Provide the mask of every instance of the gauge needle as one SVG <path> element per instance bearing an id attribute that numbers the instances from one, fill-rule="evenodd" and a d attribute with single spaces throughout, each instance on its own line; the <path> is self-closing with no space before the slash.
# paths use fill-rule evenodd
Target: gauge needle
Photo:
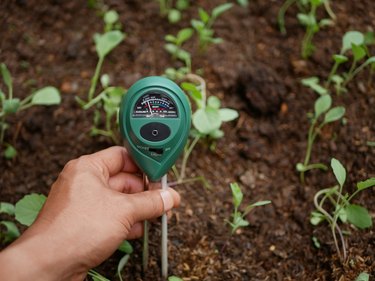
<path id="1" fill-rule="evenodd" d="M 152 110 L 149 102 L 147 102 L 151 115 L 152 114 Z"/>

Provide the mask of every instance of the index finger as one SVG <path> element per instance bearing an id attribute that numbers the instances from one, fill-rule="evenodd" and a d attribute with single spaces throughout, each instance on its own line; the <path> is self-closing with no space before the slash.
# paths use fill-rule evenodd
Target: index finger
<path id="1" fill-rule="evenodd" d="M 135 173 L 140 171 L 139 169 L 129 155 L 124 147 L 116 146 L 111 147 L 92 154 L 88 156 L 95 162 L 99 163 L 100 167 L 104 167 L 108 172 L 110 176 L 117 174 L 121 172 Z"/>

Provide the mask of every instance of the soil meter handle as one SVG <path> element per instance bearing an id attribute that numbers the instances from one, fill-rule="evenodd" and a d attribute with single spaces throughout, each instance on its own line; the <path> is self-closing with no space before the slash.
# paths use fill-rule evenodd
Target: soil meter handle
<path id="1" fill-rule="evenodd" d="M 151 181 L 157 181 L 161 179 L 173 165 L 183 150 L 189 134 L 191 122 L 191 110 L 189 102 L 186 96 L 179 86 L 172 81 L 163 77 L 151 76 L 139 80 L 131 86 L 127 93 L 123 96 L 120 108 L 119 120 L 121 133 L 125 140 L 125 145 L 135 162 Z"/>

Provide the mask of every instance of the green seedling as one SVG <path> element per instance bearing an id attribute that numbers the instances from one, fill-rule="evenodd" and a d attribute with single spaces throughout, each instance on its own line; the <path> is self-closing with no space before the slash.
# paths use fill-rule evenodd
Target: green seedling
<path id="1" fill-rule="evenodd" d="M 370 275 L 368 274 L 369 273 L 363 272 L 359 274 L 355 280 L 356 281 L 369 281 L 370 279 Z"/>
<path id="2" fill-rule="evenodd" d="M 249 223 L 246 218 L 249 213 L 256 207 L 266 205 L 271 203 L 272 202 L 268 200 L 262 201 L 260 201 L 247 205 L 244 211 L 242 213 L 239 209 L 242 203 L 243 199 L 243 194 L 238 184 L 236 183 L 231 183 L 230 186 L 232 193 L 232 203 L 233 201 L 234 210 L 232 214 L 231 215 L 232 219 L 231 221 L 227 220 L 226 221 L 231 227 L 231 235 L 233 235 L 236 231 L 238 229 L 242 227 L 245 227 L 249 225 Z"/>
<path id="3" fill-rule="evenodd" d="M 101 135 L 110 138 L 115 143 L 120 143 L 112 127 L 113 127 L 114 119 L 117 121 L 117 113 L 121 100 L 122 96 L 126 90 L 121 87 L 110 86 L 110 80 L 109 75 L 105 74 L 100 76 L 102 66 L 107 55 L 111 52 L 124 40 L 126 35 L 122 32 L 118 30 L 112 30 L 119 26 L 118 15 L 115 11 L 111 10 L 104 14 L 105 28 L 106 32 L 102 34 L 95 34 L 94 37 L 95 46 L 98 57 L 98 62 L 94 74 L 92 78 L 90 87 L 86 101 L 76 97 L 77 102 L 81 105 L 84 110 L 88 110 L 90 108 L 95 106 L 93 125 L 91 132 L 91 136 Z M 99 75 L 102 88 L 100 93 L 94 96 L 99 79 Z M 103 110 L 105 115 L 104 128 L 99 128 L 101 124 Z"/>
<path id="4" fill-rule="evenodd" d="M 315 101 L 314 108 L 314 113 L 311 118 L 311 124 L 308 133 L 306 152 L 304 162 L 296 164 L 296 168 L 300 173 L 300 178 L 302 183 L 305 182 L 304 178 L 305 172 L 314 169 L 318 169 L 327 170 L 327 166 L 322 163 L 317 163 L 311 164 L 310 161 L 312 150 L 313 145 L 317 137 L 320 133 L 323 127 L 331 123 L 342 119 L 345 113 L 345 108 L 341 106 L 333 107 L 332 109 L 332 100 L 331 96 L 327 94 L 324 94 Z"/>
<path id="5" fill-rule="evenodd" d="M 312 55 L 315 47 L 312 42 L 314 36 L 321 28 L 326 26 L 333 25 L 335 17 L 330 7 L 328 0 L 286 0 L 280 9 L 278 15 L 278 20 L 280 31 L 284 34 L 286 34 L 285 23 L 285 14 L 289 7 L 295 4 L 299 7 L 299 13 L 297 14 L 297 18 L 301 25 L 305 26 L 306 30 L 302 43 L 302 57 L 305 59 Z M 330 17 L 330 18 L 317 19 L 317 11 L 320 6 L 324 6 L 326 11 Z"/>
<path id="6" fill-rule="evenodd" d="M 184 280 L 176 276 L 169 276 L 168 279 L 168 281 L 182 281 Z"/>
<path id="7" fill-rule="evenodd" d="M 188 141 L 185 147 L 180 171 L 177 175 L 177 182 L 180 183 L 185 179 L 187 162 L 195 146 L 199 140 L 205 138 L 218 139 L 224 136 L 224 132 L 220 129 L 223 123 L 231 121 L 238 117 L 238 112 L 235 110 L 227 108 L 221 108 L 221 101 L 215 96 L 211 96 L 207 98 L 206 83 L 203 78 L 195 74 L 189 74 L 184 77 L 188 82 L 184 82 L 180 85 L 188 94 L 195 104 L 195 110 L 192 115 L 192 120 L 193 128 L 190 134 L 192 139 Z"/>
<path id="8" fill-rule="evenodd" d="M 346 262 L 347 252 L 346 243 L 344 239 L 344 235 L 338 223 L 340 221 L 343 223 L 350 224 L 360 229 L 364 229 L 372 227 L 372 219 L 367 209 L 359 205 L 351 203 L 354 197 L 360 192 L 371 187 L 375 186 L 375 178 L 371 178 L 357 183 L 357 190 L 350 195 L 342 191 L 346 180 L 346 171 L 342 164 L 337 159 L 332 158 L 331 163 L 331 167 L 338 184 L 332 187 L 323 189 L 317 192 L 314 197 L 314 203 L 316 210 L 311 213 L 310 223 L 316 226 L 324 221 L 327 221 L 331 230 L 337 252 L 343 262 Z M 339 236 L 341 247 L 339 245 L 337 233 Z M 327 207 L 331 204 L 331 208 Z"/>
<path id="9" fill-rule="evenodd" d="M 325 88 L 329 88 L 330 84 L 333 83 L 337 94 L 347 92 L 346 86 L 350 81 L 367 67 L 371 67 L 371 72 L 375 67 L 375 56 L 371 56 L 367 46 L 375 43 L 374 34 L 373 32 L 369 32 L 365 34 L 357 31 L 349 31 L 343 36 L 342 43 L 342 47 L 340 53 L 333 56 L 334 64 L 332 68 L 325 84 Z M 349 71 L 342 73 L 341 75 L 337 73 L 339 66 L 350 61 L 351 59 L 351 65 Z M 350 50 L 352 54 L 351 58 L 346 55 Z"/>
<path id="10" fill-rule="evenodd" d="M 221 43 L 223 40 L 217 37 L 215 39 L 214 34 L 213 25 L 217 18 L 234 5 L 231 3 L 226 3 L 216 7 L 212 10 L 211 15 L 206 11 L 202 8 L 199 8 L 199 19 L 192 19 L 191 24 L 198 34 L 199 42 L 200 49 L 204 51 L 208 45 Z"/>
<path id="11" fill-rule="evenodd" d="M 110 10 L 106 12 L 105 13 L 103 17 L 104 23 L 105 23 L 104 30 L 105 33 L 108 32 L 115 30 L 120 30 L 121 28 L 121 24 L 119 21 L 119 17 L 118 13 L 114 10 Z"/>
<path id="12" fill-rule="evenodd" d="M 237 2 L 240 6 L 245 7 L 247 7 L 249 5 L 249 1 L 247 0 L 237 0 Z"/>
<path id="13" fill-rule="evenodd" d="M 61 99 L 59 91 L 54 87 L 48 86 L 38 90 L 32 93 L 32 94 L 21 100 L 20 98 L 15 98 L 13 94 L 13 83 L 11 75 L 6 65 L 3 62 L 0 66 L 0 71 L 2 76 L 3 82 L 7 89 L 7 95 L 0 89 L 0 147 L 5 146 L 4 158 L 11 159 L 15 157 L 17 153 L 16 149 L 10 144 L 4 142 L 5 135 L 5 131 L 9 128 L 10 124 L 7 122 L 7 118 L 12 115 L 36 105 L 46 105 L 46 106 L 59 104 L 61 103 Z"/>
<path id="14" fill-rule="evenodd" d="M 164 46 L 166 51 L 172 55 L 173 59 L 181 60 L 185 65 L 183 68 L 184 72 L 188 73 L 191 72 L 191 54 L 187 51 L 182 48 L 182 46 L 186 41 L 190 39 L 193 34 L 193 29 L 189 28 L 186 28 L 179 31 L 176 36 L 172 35 L 166 35 L 165 39 L 168 43 Z M 169 72 L 171 74 L 170 69 Z"/>
<path id="15" fill-rule="evenodd" d="M 182 12 L 188 8 L 189 6 L 189 0 L 176 0 L 174 4 L 172 0 L 158 0 L 160 8 L 160 12 L 161 16 L 167 16 L 168 19 L 170 23 L 176 23 L 180 21 L 182 17 Z"/>
<path id="16" fill-rule="evenodd" d="M 6 231 L 0 231 L 0 242 L 3 243 L 7 243 L 11 242 L 20 236 L 20 234 L 19 230 L 17 226 L 13 221 L 5 220 L 0 220 L 0 225 L 4 227 Z M 0 202 L 0 214 L 4 214 L 8 216 L 9 217 L 14 217 L 15 211 L 15 207 L 13 204 L 5 202 Z"/>

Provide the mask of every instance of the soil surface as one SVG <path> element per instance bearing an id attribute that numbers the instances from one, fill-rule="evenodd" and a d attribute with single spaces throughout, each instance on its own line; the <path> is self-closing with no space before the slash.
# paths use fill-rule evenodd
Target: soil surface
<path id="1" fill-rule="evenodd" d="M 337 17 L 336 25 L 320 30 L 313 39 L 317 48 L 310 60 L 301 60 L 300 47 L 304 32 L 296 19 L 297 8 L 293 7 L 286 14 L 286 25 L 288 34 L 284 36 L 279 32 L 276 17 L 282 1 L 251 0 L 247 8 L 236 5 L 219 19 L 214 26 L 218 36 L 225 40 L 221 45 L 210 46 L 207 53 L 200 53 L 195 39 L 185 46 L 192 54 L 194 70 L 202 70 L 210 93 L 220 97 L 224 106 L 239 110 L 240 118 L 224 125 L 225 136 L 216 142 L 216 149 L 212 150 L 210 142 L 200 142 L 192 154 L 187 170 L 189 177 L 204 176 L 211 185 L 211 190 L 198 183 L 175 186 L 182 196 L 182 203 L 169 222 L 169 249 L 170 273 L 187 280 L 353 280 L 363 271 L 375 276 L 375 242 L 373 229 L 363 231 L 345 226 L 352 233 L 345 237 L 348 245 L 348 260 L 342 264 L 337 256 L 329 228 L 324 224 L 313 228 L 309 221 L 310 212 L 314 209 L 313 196 L 319 189 L 335 185 L 335 180 L 331 172 L 313 171 L 306 175 L 306 186 L 300 183 L 295 165 L 304 159 L 309 122 L 306 114 L 312 111 L 316 95 L 301 85 L 300 79 L 311 76 L 326 77 L 330 71 L 332 55 L 341 49 L 341 36 L 348 30 L 373 31 L 375 24 L 375 2 L 371 0 L 343 1 L 332 1 L 332 8 Z M 31 108 L 10 119 L 11 129 L 7 130 L 6 140 L 16 147 L 19 155 L 13 160 L 0 159 L 0 201 L 16 202 L 26 194 L 33 192 L 46 194 L 66 162 L 81 155 L 91 153 L 114 144 L 104 137 L 90 137 L 89 132 L 92 125 L 93 110 L 83 111 L 75 101 L 75 96 L 86 97 L 97 59 L 92 38 L 95 32 L 102 32 L 103 24 L 97 10 L 88 8 L 87 1 L 64 1 L 6 0 L 0 2 L 0 62 L 5 62 L 13 75 L 15 96 L 23 98 L 35 89 L 48 85 L 56 86 L 63 93 L 61 106 Z M 197 7 L 203 7 L 210 10 L 222 1 L 195 1 L 183 15 L 183 20 L 174 26 L 159 15 L 157 1 L 112 1 L 104 2 L 119 13 L 123 29 L 127 34 L 126 40 L 110 54 L 104 64 L 103 72 L 110 75 L 113 84 L 127 88 L 139 78 L 150 75 L 161 75 L 167 67 L 178 66 L 163 49 L 165 34 L 174 34 L 180 29 L 188 26 L 191 18 L 197 17 Z M 312 161 L 328 163 L 332 157 L 339 159 L 347 168 L 348 178 L 345 188 L 352 193 L 356 182 L 375 176 L 375 148 L 366 143 L 375 140 L 375 90 L 373 84 L 368 84 L 369 74 L 366 70 L 349 85 L 349 93 L 334 97 L 334 104 L 346 106 L 346 124 L 335 123 L 325 128 L 313 148 Z M 156 222 L 151 226 L 150 266 L 146 275 L 141 272 L 141 240 L 132 242 L 135 250 L 123 272 L 123 280 L 160 280 L 160 224 Z M 255 209 L 248 217 L 251 226 L 239 230 L 231 238 L 229 225 L 225 223 L 233 210 L 229 182 L 240 182 L 244 195 L 244 203 L 271 199 L 272 204 Z M 115 253 L 110 259 L 96 269 L 110 280 L 117 280 L 116 269 L 121 253 Z M 355 202 L 367 206 L 371 214 L 375 217 L 374 188 L 356 197 Z M 312 242 L 313 235 L 319 239 L 321 247 L 317 249 Z"/>

